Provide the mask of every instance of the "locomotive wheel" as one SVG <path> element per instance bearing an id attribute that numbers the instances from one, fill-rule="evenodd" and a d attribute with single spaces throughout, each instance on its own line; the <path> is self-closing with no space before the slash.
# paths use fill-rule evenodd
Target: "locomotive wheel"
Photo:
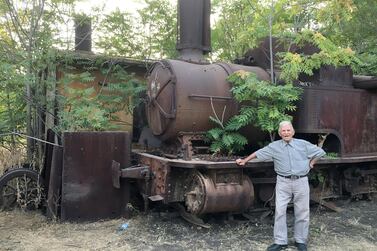
<path id="1" fill-rule="evenodd" d="M 25 168 L 18 168 L 7 171 L 0 179 L 0 209 L 1 211 L 14 209 L 15 207 L 19 207 L 23 209 L 33 210 L 38 208 L 41 204 L 44 198 L 44 192 L 43 181 L 41 177 L 38 172 L 31 169 Z"/>
<path id="2" fill-rule="evenodd" d="M 201 211 L 202 207 L 203 209 L 206 194 L 204 181 L 205 177 L 201 174 L 199 173 L 195 173 L 192 178 L 192 182 L 189 188 L 189 192 L 185 194 L 185 202 L 188 212 L 193 213 L 191 214 L 196 214 Z"/>

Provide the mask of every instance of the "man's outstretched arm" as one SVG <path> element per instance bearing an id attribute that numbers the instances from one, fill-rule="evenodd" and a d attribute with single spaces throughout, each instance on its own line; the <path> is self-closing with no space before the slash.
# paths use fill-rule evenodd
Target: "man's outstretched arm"
<path id="1" fill-rule="evenodd" d="M 246 157 L 247 158 L 242 159 L 240 158 L 236 160 L 236 163 L 239 165 L 243 166 L 249 161 L 255 158 L 256 158 L 256 152 L 253 152 L 253 153 Z"/>

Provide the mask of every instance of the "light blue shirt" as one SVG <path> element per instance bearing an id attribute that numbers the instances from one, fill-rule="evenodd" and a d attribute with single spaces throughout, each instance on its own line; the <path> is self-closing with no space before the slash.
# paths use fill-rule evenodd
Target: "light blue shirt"
<path id="1" fill-rule="evenodd" d="M 317 146 L 312 144 L 306 140 L 292 138 L 292 140 L 288 143 L 283 140 L 278 140 L 271 143 L 267 146 L 256 151 L 256 155 L 257 159 L 264 161 L 271 160 L 274 162 L 274 168 L 277 174 L 285 176 L 294 175 L 306 175 L 310 170 L 309 161 L 314 158 L 319 158 L 325 155 L 325 151 Z"/>

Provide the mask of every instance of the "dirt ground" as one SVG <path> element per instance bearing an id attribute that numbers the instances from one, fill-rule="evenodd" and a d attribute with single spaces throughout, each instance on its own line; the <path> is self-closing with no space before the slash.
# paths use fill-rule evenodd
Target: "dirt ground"
<path id="1" fill-rule="evenodd" d="M 231 221 L 225 217 L 213 216 L 206 219 L 212 228 L 207 229 L 191 225 L 179 217 L 176 213 L 152 212 L 147 215 L 140 213 L 130 219 L 105 220 L 88 223 L 61 223 L 48 220 L 39 212 L 23 212 L 19 210 L 8 212 L 0 212 L 0 250 L 264 250 L 272 241 L 272 215 L 261 220 L 261 213 L 252 214 L 256 220 L 246 221 L 245 217 Z M 373 197 L 371 201 L 354 201 L 350 202 L 342 201 L 337 202 L 344 210 L 339 214 L 314 205 L 311 208 L 311 220 L 309 250 L 377 250 L 377 198 Z M 292 211 L 289 209 L 288 222 L 291 242 L 293 219 Z M 119 230 L 120 225 L 128 222 L 128 227 L 123 230 Z M 292 244 L 288 250 L 296 250 Z"/>

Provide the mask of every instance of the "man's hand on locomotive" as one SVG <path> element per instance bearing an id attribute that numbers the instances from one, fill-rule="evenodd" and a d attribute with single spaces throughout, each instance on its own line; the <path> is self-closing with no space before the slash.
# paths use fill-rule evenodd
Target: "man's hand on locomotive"
<path id="1" fill-rule="evenodd" d="M 243 159 L 239 159 L 241 158 L 237 159 L 236 160 L 236 164 L 242 166 L 244 166 L 245 165 L 247 161 L 246 161 Z"/>
<path id="2" fill-rule="evenodd" d="M 256 158 L 256 154 L 255 152 L 251 154 L 245 158 L 241 159 L 242 158 L 236 159 L 236 164 L 242 166 L 243 166 L 249 161 L 255 158 Z"/>
<path id="3" fill-rule="evenodd" d="M 313 169 L 316 162 L 316 159 L 312 159 L 309 163 L 309 165 L 310 169 Z"/>
<path id="4" fill-rule="evenodd" d="M 312 169 L 314 167 L 314 163 L 311 161 L 310 160 L 309 167 Z"/>

